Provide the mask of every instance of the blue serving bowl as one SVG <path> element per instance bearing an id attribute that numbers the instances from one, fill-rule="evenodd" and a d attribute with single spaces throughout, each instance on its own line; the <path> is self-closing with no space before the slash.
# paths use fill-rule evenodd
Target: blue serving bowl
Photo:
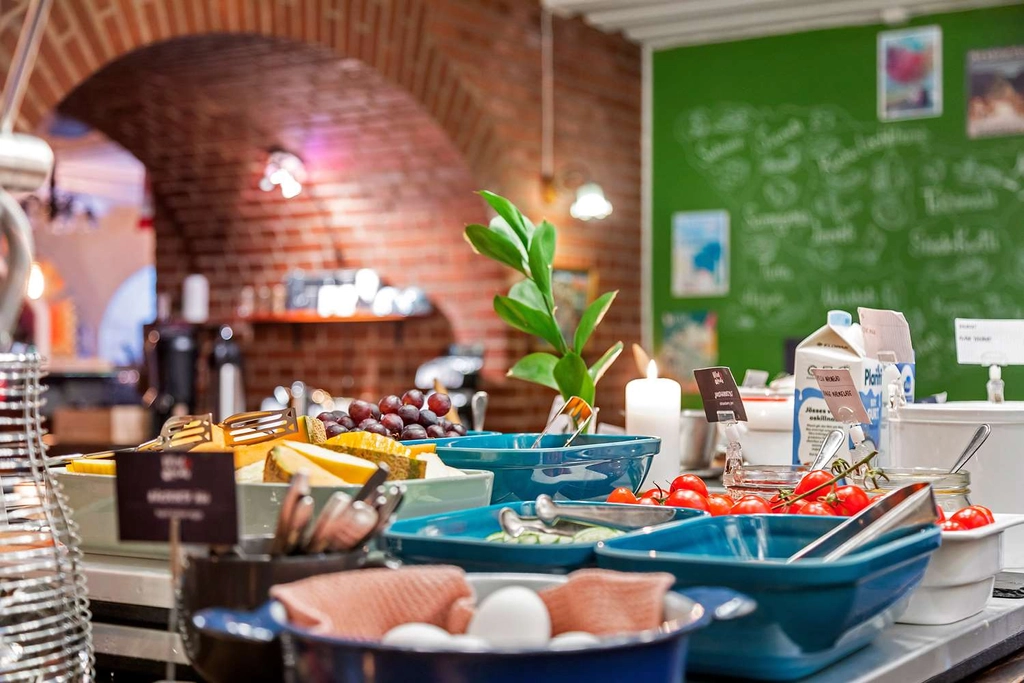
<path id="1" fill-rule="evenodd" d="M 756 515 L 700 518 L 606 541 L 595 548 L 599 567 L 630 571 L 664 571 L 675 575 L 677 589 L 710 583 L 743 591 L 759 604 L 755 613 L 743 620 L 717 624 L 691 643 L 690 668 L 697 671 L 759 680 L 791 680 L 811 674 L 869 643 L 904 611 L 912 592 L 922 580 L 930 555 L 940 544 L 940 530 L 935 524 L 889 537 L 837 561 L 805 560 L 785 565 L 784 559 L 842 522 L 842 518 L 787 515 Z"/>
<path id="2" fill-rule="evenodd" d="M 726 607 L 736 603 L 751 605 L 748 599 L 732 591 L 706 587 L 693 593 L 701 602 L 676 593 L 666 595 L 664 613 L 665 623 L 658 629 L 607 640 L 600 646 L 570 650 L 520 650 L 468 652 L 417 650 L 348 639 L 318 636 L 288 623 L 283 607 L 272 601 L 256 612 L 242 613 L 219 609 L 206 610 L 192 617 L 195 627 L 214 637 L 269 641 L 281 634 L 286 661 L 290 666 L 291 679 L 300 683 L 525 683 L 592 683 L 607 680 L 610 672 L 651 683 L 682 683 L 689 636 L 716 618 L 728 618 Z M 567 581 L 566 577 L 525 574 L 474 574 L 467 577 L 478 601 L 502 587 L 517 585 L 536 591 Z"/>
<path id="3" fill-rule="evenodd" d="M 383 535 L 388 552 L 406 564 L 449 564 L 458 566 L 467 571 L 487 572 L 506 571 L 519 572 L 566 573 L 595 564 L 594 543 L 546 545 L 531 545 L 486 541 L 486 536 L 501 530 L 498 513 L 507 506 L 523 516 L 534 516 L 535 503 L 531 501 L 496 505 L 449 513 L 444 513 L 397 521 Z M 703 511 L 681 508 L 666 508 L 674 511 L 676 520 L 690 519 L 707 515 Z M 581 502 L 569 502 L 564 505 L 586 507 L 625 507 L 616 504 Z"/>
<path id="4" fill-rule="evenodd" d="M 457 468 L 490 470 L 495 474 L 491 504 L 535 500 L 540 494 L 547 494 L 556 500 L 583 500 L 602 501 L 617 487 L 626 487 L 636 491 L 642 483 L 654 456 L 660 449 L 660 439 L 654 437 L 609 435 L 581 435 L 569 446 L 564 446 L 569 435 L 555 434 L 545 436 L 537 449 L 530 448 L 539 434 L 533 433 L 510 433 L 437 440 L 437 453 L 446 465 Z"/>

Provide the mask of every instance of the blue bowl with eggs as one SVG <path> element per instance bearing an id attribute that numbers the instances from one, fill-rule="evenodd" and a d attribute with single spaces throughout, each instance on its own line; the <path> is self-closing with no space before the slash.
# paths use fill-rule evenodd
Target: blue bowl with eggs
<path id="1" fill-rule="evenodd" d="M 739 618 L 754 608 L 747 597 L 725 589 L 705 588 L 693 591 L 691 596 L 670 592 L 665 599 L 662 625 L 656 629 L 604 639 L 600 644 L 569 649 L 514 649 L 479 651 L 402 647 L 372 642 L 316 635 L 289 623 L 282 604 L 270 602 L 255 612 L 242 613 L 221 609 L 205 610 L 193 616 L 193 626 L 211 637 L 269 642 L 280 636 L 290 680 L 307 683 L 449 683 L 455 681 L 498 683 L 591 683 L 608 679 L 609 672 L 650 683 L 680 683 L 684 676 L 689 636 L 716 619 Z M 504 587 L 521 586 L 536 592 L 568 580 L 564 576 L 509 574 L 473 574 L 466 576 L 478 601 Z"/>
<path id="2" fill-rule="evenodd" d="M 939 527 L 930 525 L 892 532 L 875 543 L 832 562 L 810 559 L 787 564 L 784 559 L 841 523 L 844 518 L 789 515 L 713 516 L 665 525 L 605 541 L 595 549 L 599 567 L 623 571 L 664 571 L 676 576 L 676 590 L 711 584 L 743 591 L 759 604 L 755 612 L 743 620 L 715 625 L 692 640 L 689 666 L 692 670 L 750 680 L 792 680 L 812 674 L 869 643 L 901 615 L 924 574 L 931 554 L 941 544 Z"/>
<path id="3" fill-rule="evenodd" d="M 501 531 L 498 513 L 507 506 L 523 517 L 534 517 L 535 502 L 526 501 L 431 515 L 396 521 L 385 531 L 384 540 L 388 553 L 406 564 L 452 564 L 467 571 L 482 572 L 510 571 L 562 574 L 597 564 L 594 549 L 598 541 L 550 544 L 524 544 L 489 541 L 487 537 Z M 706 512 L 684 508 L 664 508 L 673 511 L 676 521 L 706 516 Z M 591 507 L 617 508 L 626 506 L 611 503 L 565 502 L 566 506 L 586 508 Z"/>
<path id="4" fill-rule="evenodd" d="M 532 448 L 538 433 L 508 433 L 435 440 L 438 455 L 446 465 L 462 469 L 488 470 L 494 473 L 491 504 L 535 500 L 540 494 L 548 494 L 557 501 L 602 501 L 617 487 L 626 487 L 634 491 L 639 488 L 655 456 L 660 450 L 660 439 L 654 437 L 619 435 L 580 435 L 567 447 L 568 434 L 550 434 L 543 437 L 538 448 Z"/>

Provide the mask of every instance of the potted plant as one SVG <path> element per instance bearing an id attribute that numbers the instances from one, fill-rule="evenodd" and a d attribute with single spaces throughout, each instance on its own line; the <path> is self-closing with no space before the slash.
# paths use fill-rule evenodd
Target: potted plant
<path id="1" fill-rule="evenodd" d="M 552 292 L 552 266 L 555 253 L 557 228 L 546 220 L 536 227 L 510 200 L 485 190 L 481 195 L 505 222 L 496 221 L 490 227 L 477 224 L 466 226 L 465 236 L 476 252 L 514 269 L 525 277 L 511 287 L 507 295 L 495 295 L 493 304 L 495 311 L 501 319 L 514 328 L 545 340 L 553 349 L 554 353 L 541 352 L 531 353 L 519 360 L 508 372 L 508 376 L 542 385 L 558 391 L 565 400 L 577 395 L 594 406 L 596 384 L 623 350 L 623 342 L 616 342 L 596 361 L 588 367 L 583 358 L 586 344 L 616 297 L 617 291 L 604 293 L 586 307 L 570 341 L 564 337 L 555 317 L 556 308 Z"/>

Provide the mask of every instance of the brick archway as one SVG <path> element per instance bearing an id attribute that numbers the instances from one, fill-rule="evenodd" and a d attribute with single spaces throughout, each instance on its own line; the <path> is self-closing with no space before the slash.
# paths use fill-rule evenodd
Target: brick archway
<path id="1" fill-rule="evenodd" d="M 209 0 L 63 0 L 54 4 L 18 122 L 19 129 L 31 130 L 86 78 L 121 56 L 148 45 L 180 37 L 220 33 L 247 33 L 292 40 L 327 48 L 341 58 L 357 58 L 383 75 L 386 79 L 408 91 L 444 129 L 464 157 L 480 186 L 501 186 L 500 145 L 493 121 L 452 60 L 443 54 L 428 22 L 428 0 L 398 0 L 378 3 L 367 0 L 226 0 L 220 3 Z M 7 70 L 27 3 L 14 1 L 0 18 L 0 67 Z"/>

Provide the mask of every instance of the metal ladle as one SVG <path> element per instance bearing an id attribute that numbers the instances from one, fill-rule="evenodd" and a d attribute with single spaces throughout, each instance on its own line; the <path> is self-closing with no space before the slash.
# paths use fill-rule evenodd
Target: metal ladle
<path id="1" fill-rule="evenodd" d="M 960 456 L 950 470 L 950 474 L 954 474 L 960 471 L 977 452 L 991 434 L 991 427 L 987 424 L 983 424 L 978 427 L 971 440 Z"/>
<path id="2" fill-rule="evenodd" d="M 528 531 L 548 535 L 563 537 L 574 537 L 573 533 L 549 527 L 539 520 L 521 518 L 512 508 L 503 508 L 499 513 L 499 522 L 503 531 L 511 537 L 517 539 L 524 533 Z"/>
<path id="3" fill-rule="evenodd" d="M 825 469 L 828 464 L 835 456 L 847 438 L 841 429 L 833 429 L 827 436 L 823 442 L 817 454 L 809 468 L 810 471 Z"/>

